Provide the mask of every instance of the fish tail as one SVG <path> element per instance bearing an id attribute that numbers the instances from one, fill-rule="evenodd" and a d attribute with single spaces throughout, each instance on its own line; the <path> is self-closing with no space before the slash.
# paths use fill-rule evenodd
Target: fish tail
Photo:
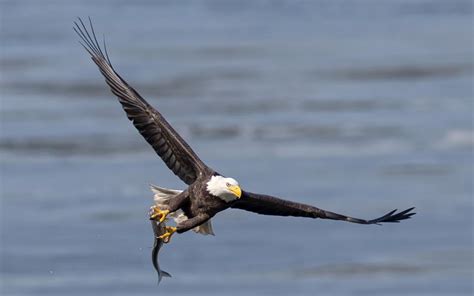
<path id="1" fill-rule="evenodd" d="M 167 272 L 163 270 L 161 270 L 162 277 L 166 277 L 171 278 L 172 277 L 171 274 L 170 274 Z"/>
<path id="2" fill-rule="evenodd" d="M 159 285 L 163 277 L 166 277 L 171 278 L 171 274 L 170 274 L 167 272 L 163 270 L 159 270 L 158 273 L 158 281 L 157 285 Z"/>

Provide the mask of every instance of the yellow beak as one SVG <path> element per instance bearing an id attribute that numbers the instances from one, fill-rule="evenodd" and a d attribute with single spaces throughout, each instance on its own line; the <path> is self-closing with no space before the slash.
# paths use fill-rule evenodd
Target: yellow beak
<path id="1" fill-rule="evenodd" d="M 240 198 L 242 193 L 241 188 L 237 185 L 233 185 L 228 187 L 231 192 L 238 198 Z"/>

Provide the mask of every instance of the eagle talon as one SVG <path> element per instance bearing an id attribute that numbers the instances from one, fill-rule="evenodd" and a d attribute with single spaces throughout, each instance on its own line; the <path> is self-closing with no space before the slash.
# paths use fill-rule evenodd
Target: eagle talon
<path id="1" fill-rule="evenodd" d="M 175 227 L 167 226 L 165 227 L 166 233 L 165 233 L 157 238 L 162 239 L 164 243 L 169 243 L 170 240 L 172 235 L 176 232 L 177 228 Z"/>
<path id="2" fill-rule="evenodd" d="M 170 212 L 169 210 L 162 210 L 156 206 L 152 206 L 150 209 L 150 215 L 149 213 L 150 220 L 158 220 L 159 222 L 160 223 L 166 220 L 167 216 Z"/>

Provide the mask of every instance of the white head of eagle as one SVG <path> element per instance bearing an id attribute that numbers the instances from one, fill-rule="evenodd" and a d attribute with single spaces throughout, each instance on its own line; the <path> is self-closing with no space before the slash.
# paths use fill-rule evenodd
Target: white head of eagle
<path id="1" fill-rule="evenodd" d="M 213 175 L 207 183 L 207 191 L 211 194 L 218 197 L 227 202 L 230 202 L 240 198 L 242 193 L 239 184 L 236 180 L 232 178 L 228 178 L 218 175 Z"/>

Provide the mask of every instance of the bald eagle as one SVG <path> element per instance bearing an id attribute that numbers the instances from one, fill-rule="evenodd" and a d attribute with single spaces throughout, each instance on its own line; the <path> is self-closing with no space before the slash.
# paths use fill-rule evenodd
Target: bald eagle
<path id="1" fill-rule="evenodd" d="M 313 206 L 282 199 L 268 195 L 253 193 L 242 189 L 239 183 L 235 179 L 223 176 L 205 164 L 191 148 L 166 120 L 159 111 L 154 108 L 116 72 L 109 58 L 105 42 L 102 48 L 97 40 L 92 24 L 89 18 L 90 30 L 88 30 L 80 18 L 79 23 L 75 22 L 74 29 L 81 39 L 81 43 L 90 55 L 93 62 L 97 65 L 112 93 L 116 95 L 128 118 L 144 138 L 153 148 L 170 170 L 189 186 L 183 191 L 154 187 L 156 205 L 150 210 L 150 218 L 162 223 L 169 216 L 174 218 L 178 222 L 176 227 L 166 226 L 166 232 L 158 238 L 168 243 L 174 233 L 183 233 L 191 229 L 204 234 L 213 234 L 210 219 L 220 212 L 229 208 L 239 209 L 265 215 L 288 216 L 338 220 L 366 225 L 397 222 L 408 219 L 414 214 L 414 207 L 398 212 L 394 210 L 378 218 L 370 220 L 355 218 L 321 209 Z"/>

